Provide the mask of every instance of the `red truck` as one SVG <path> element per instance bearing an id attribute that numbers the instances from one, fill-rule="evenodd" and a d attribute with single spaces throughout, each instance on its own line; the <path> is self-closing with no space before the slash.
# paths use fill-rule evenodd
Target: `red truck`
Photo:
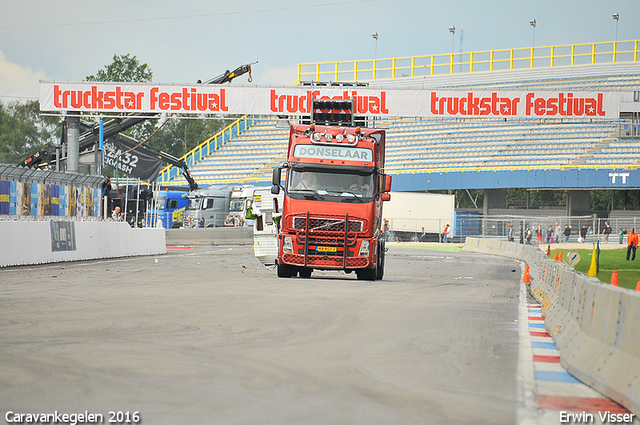
<path id="1" fill-rule="evenodd" d="M 279 277 L 310 277 L 313 270 L 343 270 L 348 273 L 355 271 L 358 279 L 371 280 L 382 279 L 384 271 L 385 247 L 385 236 L 382 230 L 382 202 L 390 199 L 391 175 L 384 175 L 385 141 L 385 131 L 381 129 L 371 129 L 346 126 L 353 120 L 347 112 L 347 119 L 339 121 L 339 125 L 321 125 L 317 122 L 309 124 L 293 124 L 290 130 L 287 160 L 282 166 L 274 168 L 272 193 L 277 194 L 282 188 L 285 194 L 278 238 L 277 272 Z M 333 114 L 336 110 L 336 104 L 324 106 L 325 110 Z M 281 173 L 284 168 L 286 172 L 285 184 L 281 187 Z"/>

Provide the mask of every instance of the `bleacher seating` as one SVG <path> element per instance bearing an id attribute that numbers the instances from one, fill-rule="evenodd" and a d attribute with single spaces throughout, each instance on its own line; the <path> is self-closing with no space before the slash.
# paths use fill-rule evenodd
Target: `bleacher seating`
<path id="1" fill-rule="evenodd" d="M 386 172 L 397 173 L 444 169 L 456 169 L 488 167 L 615 167 L 640 164 L 640 139 L 630 139 L 632 129 L 628 121 L 614 120 L 488 119 L 438 119 L 417 120 L 401 119 L 389 119 L 377 122 L 377 126 L 387 129 Z M 288 129 L 277 129 L 275 118 L 260 120 L 190 168 L 193 176 L 199 183 L 266 181 L 270 179 L 272 166 L 284 162 L 287 148 Z M 584 67 L 567 75 L 557 70 L 504 73 L 479 73 L 444 77 L 404 79 L 401 87 L 424 88 L 443 88 L 466 90 L 473 88 L 508 89 L 545 89 L 558 90 L 581 89 L 617 89 L 638 90 L 640 86 L 640 74 L 628 71 L 625 65 L 617 73 L 598 66 Z M 376 81 L 376 86 L 384 86 L 384 81 Z M 398 86 L 399 80 L 395 78 L 393 85 Z"/>
<path id="2" fill-rule="evenodd" d="M 238 135 L 214 152 L 190 168 L 193 178 L 200 183 L 223 181 L 239 181 L 250 178 L 262 168 L 267 170 L 262 174 L 266 175 L 272 173 L 269 165 L 277 158 L 281 156 L 286 152 L 289 130 L 275 128 L 276 120 L 258 121 L 247 130 Z"/>

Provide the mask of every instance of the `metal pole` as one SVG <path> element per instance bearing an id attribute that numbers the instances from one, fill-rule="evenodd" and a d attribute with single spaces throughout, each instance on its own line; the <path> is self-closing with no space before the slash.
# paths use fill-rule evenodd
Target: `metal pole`
<path id="1" fill-rule="evenodd" d="M 68 148 L 67 155 L 67 171 L 78 173 L 79 169 L 79 129 L 80 121 L 79 116 L 68 116 L 67 119 L 68 123 L 67 138 L 67 144 Z"/>
<path id="2" fill-rule="evenodd" d="M 125 180 L 125 195 L 124 212 L 124 221 L 127 222 L 128 203 L 128 180 L 129 179 Z"/>
<path id="3" fill-rule="evenodd" d="M 134 227 L 138 227 L 138 214 L 139 210 L 140 194 L 140 179 L 138 178 L 137 192 L 136 205 L 135 225 Z"/>

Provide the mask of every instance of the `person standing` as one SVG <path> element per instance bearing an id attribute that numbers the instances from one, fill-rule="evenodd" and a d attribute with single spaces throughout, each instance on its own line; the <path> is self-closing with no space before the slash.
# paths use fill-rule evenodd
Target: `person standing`
<path id="1" fill-rule="evenodd" d="M 610 235 L 612 231 L 611 227 L 608 222 L 609 221 L 605 221 L 605 225 L 603 230 L 602 235 L 604 235 L 604 240 L 605 244 L 608 244 L 609 236 Z"/>
<path id="2" fill-rule="evenodd" d="M 619 240 L 619 244 L 623 244 L 624 238 L 627 233 L 626 228 L 626 227 L 620 229 Z"/>
<path id="3" fill-rule="evenodd" d="M 537 238 L 538 244 L 541 244 L 543 240 L 543 233 L 542 226 L 540 225 L 538 225 L 536 230 L 537 234 Z"/>
<path id="4" fill-rule="evenodd" d="M 447 243 L 449 242 L 449 238 L 450 230 L 449 224 L 446 224 L 446 225 L 443 231 L 443 243 Z"/>
<path id="5" fill-rule="evenodd" d="M 556 243 L 560 243 L 560 239 L 561 229 L 558 221 L 555 224 L 555 231 L 554 233 L 555 237 L 555 241 Z"/>
<path id="6" fill-rule="evenodd" d="M 629 260 L 631 255 L 631 261 L 635 260 L 636 251 L 639 240 L 639 237 L 634 228 L 633 227 L 629 233 L 628 232 L 627 239 L 627 244 L 628 244 L 626 260 Z"/>
<path id="7" fill-rule="evenodd" d="M 580 235 L 579 242 L 586 242 L 586 238 L 588 231 L 586 225 L 583 225 L 580 230 Z"/>
<path id="8" fill-rule="evenodd" d="M 385 240 L 386 242 L 390 242 L 391 238 L 389 223 L 388 219 L 385 219 L 383 223 L 383 231 L 385 236 Z"/>
<path id="9" fill-rule="evenodd" d="M 205 220 L 202 213 L 201 213 L 199 218 L 198 219 L 198 227 L 200 228 L 204 228 L 205 222 Z"/>
<path id="10" fill-rule="evenodd" d="M 571 234 L 571 229 L 568 224 L 565 224 L 564 233 L 564 243 L 568 243 L 569 238 Z"/>
<path id="11" fill-rule="evenodd" d="M 514 240 L 514 231 L 511 223 L 509 221 L 508 226 L 508 240 L 509 242 L 513 242 Z"/>
<path id="12" fill-rule="evenodd" d="M 629 233 L 628 233 L 627 237 L 627 241 L 628 245 L 626 258 L 627 262 L 630 258 L 631 253 L 633 257 L 630 259 L 634 262 L 636 254 L 636 250 L 638 243 L 638 234 L 635 233 L 635 229 L 633 227 Z"/>
<path id="13" fill-rule="evenodd" d="M 529 226 L 527 226 L 526 229 L 525 235 L 526 243 L 529 245 L 532 237 L 532 232 Z"/>

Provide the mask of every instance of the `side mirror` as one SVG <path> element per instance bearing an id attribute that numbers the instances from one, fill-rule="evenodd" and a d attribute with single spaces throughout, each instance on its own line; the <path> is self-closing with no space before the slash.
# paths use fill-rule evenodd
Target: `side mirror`
<path id="1" fill-rule="evenodd" d="M 273 167 L 272 182 L 273 185 L 278 185 L 279 187 L 281 180 L 281 168 L 279 167 Z"/>
<path id="2" fill-rule="evenodd" d="M 381 200 L 384 201 L 390 201 L 391 197 L 390 193 L 386 192 L 381 194 Z"/>
<path id="3" fill-rule="evenodd" d="M 271 189 L 271 193 L 275 195 L 278 195 L 280 192 L 280 186 L 274 184 Z"/>
<path id="4" fill-rule="evenodd" d="M 386 175 L 385 173 L 384 178 L 384 192 L 389 192 L 391 191 L 391 187 L 392 179 L 391 175 Z"/>

